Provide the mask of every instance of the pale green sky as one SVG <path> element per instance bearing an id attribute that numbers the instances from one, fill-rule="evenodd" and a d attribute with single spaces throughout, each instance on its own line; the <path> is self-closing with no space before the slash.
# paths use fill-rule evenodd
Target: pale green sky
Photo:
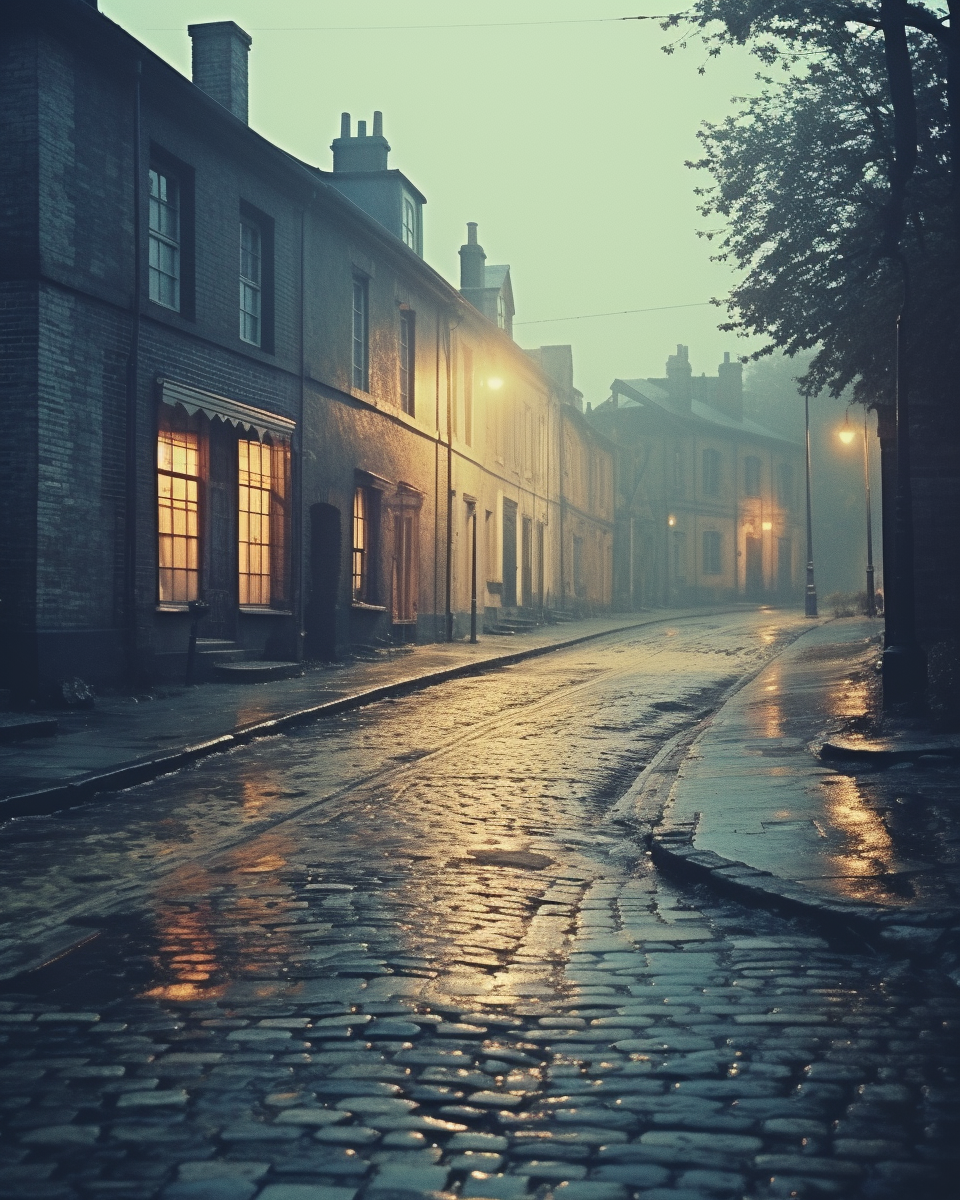
<path id="1" fill-rule="evenodd" d="M 731 276 L 709 260 L 711 245 L 696 236 L 695 174 L 682 164 L 699 153 L 695 133 L 701 120 L 723 118 L 731 96 L 752 86 L 753 67 L 745 55 L 726 55 L 698 75 L 703 53 L 695 47 L 668 57 L 660 50 L 667 37 L 655 21 L 612 22 L 597 18 L 665 11 L 659 0 L 504 0 L 162 0 L 100 0 L 101 10 L 189 76 L 189 22 L 233 19 L 250 33 L 250 121 L 259 132 L 308 162 L 329 170 L 341 110 L 370 121 L 374 109 L 383 110 L 392 166 L 403 170 L 426 195 L 425 258 L 454 283 L 467 220 L 477 220 L 489 263 L 510 262 L 517 305 L 517 341 L 526 346 L 572 342 L 578 386 L 592 402 L 603 401 L 612 378 L 659 375 L 676 342 L 689 343 L 695 372 L 714 373 L 724 350 L 742 354 L 746 344 L 717 330 L 721 312 L 707 307 L 543 324 L 520 324 L 538 319 L 701 302 L 723 293 Z"/>

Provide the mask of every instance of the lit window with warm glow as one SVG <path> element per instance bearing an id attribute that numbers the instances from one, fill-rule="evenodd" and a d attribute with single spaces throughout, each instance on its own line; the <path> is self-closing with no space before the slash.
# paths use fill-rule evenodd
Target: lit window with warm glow
<path id="1" fill-rule="evenodd" d="M 353 517 L 352 578 L 352 593 L 354 602 L 363 603 L 367 598 L 368 588 L 368 555 L 370 535 L 369 522 L 369 499 L 367 488 L 357 487 L 354 494 Z"/>
<path id="2" fill-rule="evenodd" d="M 269 606 L 271 602 L 271 494 L 272 488 L 271 447 L 258 441 L 240 440 L 239 451 L 238 543 L 239 551 L 239 601 L 241 605 Z"/>
<path id="3" fill-rule="evenodd" d="M 191 432 L 164 430 L 158 436 L 157 486 L 158 490 L 158 519 L 159 599 L 161 603 L 186 603 L 199 597 L 199 513 L 200 451 L 198 434 Z"/>

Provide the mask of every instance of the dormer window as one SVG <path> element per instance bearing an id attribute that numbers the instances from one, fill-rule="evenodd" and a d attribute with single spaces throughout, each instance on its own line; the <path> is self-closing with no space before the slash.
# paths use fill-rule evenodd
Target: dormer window
<path id="1" fill-rule="evenodd" d="M 404 243 L 418 254 L 420 251 L 419 224 L 416 203 L 410 195 L 404 192 L 402 196 L 401 229 L 401 236 Z"/>

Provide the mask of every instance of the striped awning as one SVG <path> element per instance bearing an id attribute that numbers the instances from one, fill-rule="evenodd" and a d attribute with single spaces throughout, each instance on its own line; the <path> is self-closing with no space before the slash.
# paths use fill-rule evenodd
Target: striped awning
<path id="1" fill-rule="evenodd" d="M 200 389 L 158 376 L 162 402 L 173 407 L 180 405 L 190 414 L 202 412 L 211 419 L 217 418 L 239 427 L 255 431 L 261 439 L 267 432 L 276 437 L 289 440 L 296 426 L 294 420 Z"/>

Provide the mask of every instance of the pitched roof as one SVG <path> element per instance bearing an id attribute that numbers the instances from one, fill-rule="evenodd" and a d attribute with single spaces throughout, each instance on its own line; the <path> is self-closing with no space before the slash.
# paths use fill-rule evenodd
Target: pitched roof
<path id="1" fill-rule="evenodd" d="M 645 379 L 617 380 L 611 386 L 611 391 L 619 396 L 619 407 L 628 408 L 651 406 L 665 411 L 674 418 L 700 420 L 717 427 L 779 442 L 795 448 L 799 446 L 798 442 L 763 426 L 747 418 L 737 421 L 713 406 L 693 399 L 689 413 L 679 413 L 672 403 L 668 392 L 659 383 Z"/>

